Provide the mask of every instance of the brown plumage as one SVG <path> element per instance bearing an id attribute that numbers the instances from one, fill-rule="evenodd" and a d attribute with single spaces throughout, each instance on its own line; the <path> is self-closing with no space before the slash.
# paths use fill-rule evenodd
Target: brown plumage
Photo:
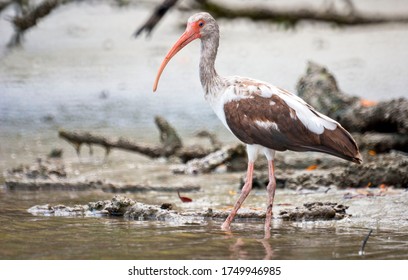
<path id="1" fill-rule="evenodd" d="M 257 144 L 278 151 L 292 150 L 295 151 L 313 151 L 326 153 L 351 161 L 358 163 L 362 162 L 357 146 L 354 140 L 348 132 L 343 127 L 339 125 L 333 130 L 325 129 L 322 134 L 316 134 L 307 129 L 297 116 L 295 111 L 290 107 L 277 95 L 272 95 L 269 99 L 255 94 L 251 94 L 251 99 L 241 99 L 228 102 L 224 105 L 225 116 L 228 126 L 234 135 L 243 142 L 247 144 Z M 268 128 L 258 123 L 275 123 Z"/>

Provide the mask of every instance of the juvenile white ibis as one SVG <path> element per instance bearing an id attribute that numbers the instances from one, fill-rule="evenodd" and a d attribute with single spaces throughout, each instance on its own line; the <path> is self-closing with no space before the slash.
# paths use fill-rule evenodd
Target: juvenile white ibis
<path id="1" fill-rule="evenodd" d="M 159 68 L 152 91 L 156 91 L 160 76 L 166 65 L 174 55 L 194 39 L 201 39 L 201 54 L 199 66 L 199 74 L 205 97 L 223 124 L 240 140 L 247 145 L 248 165 L 246 179 L 239 198 L 230 214 L 222 225 L 222 229 L 230 231 L 230 225 L 234 217 L 251 190 L 254 165 L 258 152 L 263 151 L 268 161 L 269 182 L 267 186 L 268 197 L 265 224 L 265 238 L 269 237 L 276 183 L 274 172 L 274 161 L 275 151 L 291 150 L 296 151 L 315 151 L 330 154 L 357 163 L 361 163 L 362 159 L 357 146 L 351 135 L 337 122 L 318 112 L 299 97 L 285 90 L 262 81 L 237 76 L 225 77 L 219 76 L 214 67 L 219 41 L 219 27 L 214 18 L 208 13 L 197 13 L 188 19 L 186 30 L 170 50 Z"/>

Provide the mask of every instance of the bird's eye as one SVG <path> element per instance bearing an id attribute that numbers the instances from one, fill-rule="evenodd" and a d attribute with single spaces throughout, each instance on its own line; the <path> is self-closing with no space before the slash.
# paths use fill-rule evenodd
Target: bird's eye
<path id="1" fill-rule="evenodd" d="M 204 21 L 200 21 L 198 24 L 199 27 L 203 27 L 204 25 Z"/>

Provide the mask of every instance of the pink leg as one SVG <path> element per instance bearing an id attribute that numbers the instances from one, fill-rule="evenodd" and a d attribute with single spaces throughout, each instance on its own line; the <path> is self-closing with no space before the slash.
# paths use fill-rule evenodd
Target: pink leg
<path id="1" fill-rule="evenodd" d="M 270 237 L 270 230 L 272 215 L 272 210 L 276 187 L 276 181 L 274 173 L 274 164 L 273 160 L 269 160 L 268 163 L 269 182 L 267 187 L 268 199 L 266 214 L 265 226 L 264 231 L 265 229 L 265 239 L 269 239 Z"/>
<path id="2" fill-rule="evenodd" d="M 235 216 L 237 212 L 240 208 L 242 204 L 250 192 L 252 188 L 253 171 L 254 167 L 254 162 L 249 161 L 251 162 L 248 162 L 248 167 L 247 172 L 246 181 L 241 191 L 240 197 L 239 198 L 235 204 L 233 209 L 221 227 L 224 230 L 230 230 L 230 225 Z"/>

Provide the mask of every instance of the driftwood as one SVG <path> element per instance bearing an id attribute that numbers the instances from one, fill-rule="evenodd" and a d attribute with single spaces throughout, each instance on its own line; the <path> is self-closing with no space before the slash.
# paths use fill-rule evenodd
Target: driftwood
<path id="1" fill-rule="evenodd" d="M 327 115 L 341 123 L 349 132 L 367 133 L 357 138 L 359 145 L 380 152 L 387 152 L 393 149 L 404 151 L 408 151 L 408 100 L 403 98 L 388 101 L 376 102 L 367 101 L 354 96 L 350 96 L 342 92 L 339 88 L 333 75 L 324 67 L 315 63 L 309 62 L 306 73 L 299 81 L 297 85 L 298 95 L 319 111 Z M 379 134 L 375 135 L 367 132 L 389 133 L 384 135 Z"/>
<path id="2" fill-rule="evenodd" d="M 246 155 L 245 146 L 242 144 L 238 144 L 234 145 L 229 145 L 222 148 L 213 152 L 202 158 L 193 159 L 189 161 L 185 164 L 177 167 L 173 169 L 173 173 L 180 174 L 189 174 L 208 173 L 212 171 L 222 164 L 232 164 L 231 161 L 238 160 L 242 162 L 246 162 Z"/>
<path id="3" fill-rule="evenodd" d="M 332 23 L 340 25 L 358 25 L 377 24 L 395 22 L 399 22 L 408 23 L 408 15 L 395 15 L 373 14 L 363 13 L 355 9 L 354 5 L 352 5 L 351 1 L 348 1 L 348 10 L 344 12 L 338 10 L 333 7 L 329 7 L 325 9 L 312 9 L 309 7 L 285 8 L 271 7 L 263 5 L 249 5 L 238 7 L 230 5 L 221 4 L 220 1 L 196 0 L 199 5 L 200 9 L 208 11 L 215 17 L 233 18 L 244 17 L 254 20 L 264 20 L 282 23 L 292 26 L 296 24 L 300 21 L 306 20 L 311 21 Z"/>
<path id="4" fill-rule="evenodd" d="M 28 212 L 34 215 L 57 216 L 121 216 L 132 219 L 141 220 L 158 220 L 167 221 L 180 224 L 202 223 L 209 219 L 225 219 L 229 213 L 225 211 L 209 209 L 202 212 L 178 212 L 172 209 L 173 207 L 167 203 L 160 205 L 150 205 L 138 202 L 128 198 L 120 196 L 116 196 L 110 200 L 90 202 L 86 205 L 75 205 L 71 207 L 63 205 L 37 205 L 30 208 Z M 290 220 L 294 221 L 299 220 L 303 221 L 314 220 L 333 220 L 341 219 L 348 216 L 346 212 L 347 207 L 333 203 L 324 203 L 318 202 L 306 204 L 302 207 L 281 211 L 277 217 L 286 220 Z M 265 211 L 254 210 L 250 209 L 241 209 L 236 216 L 235 220 L 249 220 L 265 220 Z"/>
<path id="5" fill-rule="evenodd" d="M 102 146 L 106 150 L 106 157 L 113 148 L 136 152 L 152 158 L 167 157 L 174 156 L 180 158 L 182 162 L 186 162 L 194 158 L 200 158 L 205 156 L 214 151 L 215 147 L 211 148 L 205 148 L 197 145 L 185 147 L 174 127 L 169 124 L 165 119 L 159 116 L 155 116 L 155 122 L 160 132 L 160 139 L 161 145 L 142 144 L 122 138 L 116 139 L 111 139 L 95 135 L 88 132 L 67 131 L 63 130 L 59 130 L 59 136 L 73 145 L 77 153 L 79 154 L 82 145 L 85 144 L 90 146 L 95 145 Z"/>

